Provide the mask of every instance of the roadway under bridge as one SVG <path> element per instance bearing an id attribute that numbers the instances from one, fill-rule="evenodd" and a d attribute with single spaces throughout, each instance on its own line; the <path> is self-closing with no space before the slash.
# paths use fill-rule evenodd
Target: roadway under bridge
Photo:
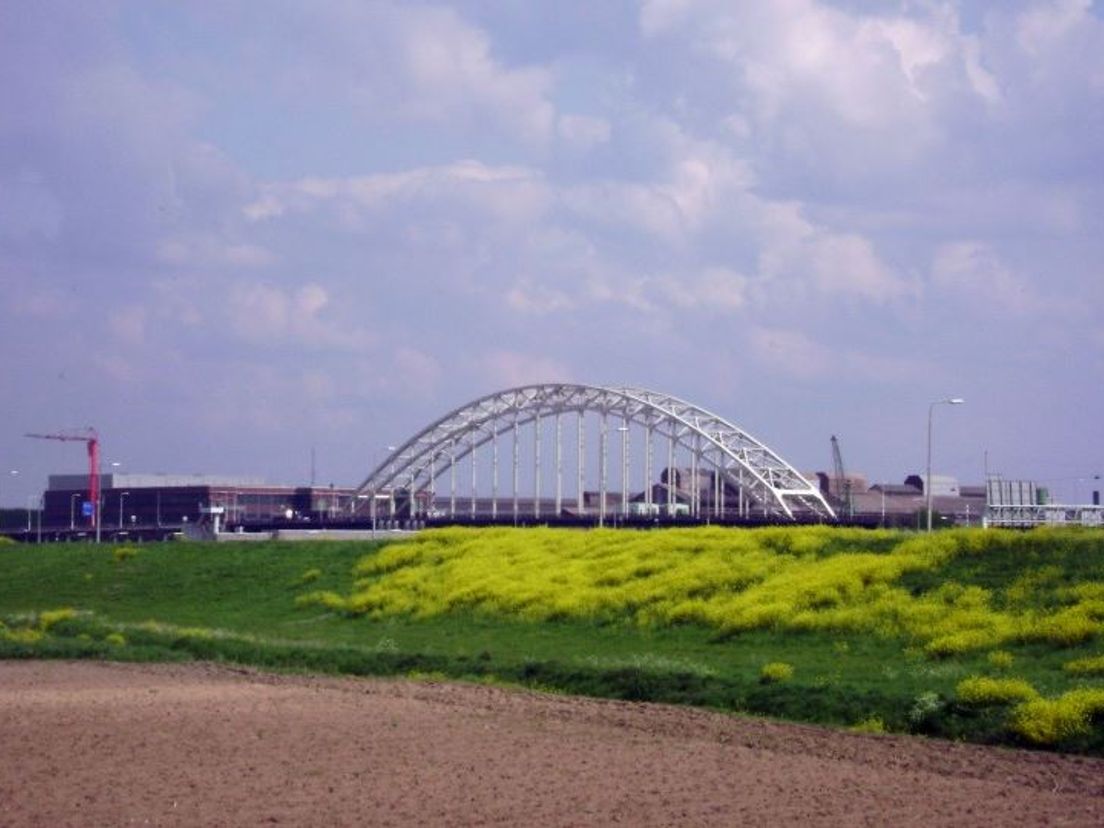
<path id="1" fill-rule="evenodd" d="M 819 490 L 772 449 L 724 418 L 668 394 L 632 387 L 603 387 L 574 384 L 540 384 L 509 389 L 479 398 L 444 415 L 389 452 L 355 491 L 352 507 L 354 519 L 478 522 L 586 521 L 599 524 L 683 518 L 724 522 L 833 522 L 837 517 Z"/>

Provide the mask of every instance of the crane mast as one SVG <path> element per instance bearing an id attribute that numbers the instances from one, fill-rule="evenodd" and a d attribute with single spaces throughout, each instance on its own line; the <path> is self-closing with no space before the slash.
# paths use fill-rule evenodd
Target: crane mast
<path id="1" fill-rule="evenodd" d="M 838 439 L 834 434 L 830 439 L 833 457 L 833 475 L 836 482 L 834 494 L 846 511 L 849 517 L 854 517 L 851 480 L 846 475 Z"/>
<path id="2" fill-rule="evenodd" d="M 88 516 L 89 524 L 98 534 L 100 525 L 100 446 L 98 433 L 94 428 L 88 427 L 82 430 L 74 430 L 47 434 L 31 433 L 24 435 L 30 438 L 85 443 L 89 467 L 88 480 L 89 486 L 88 501 L 91 505 L 91 510 Z"/>

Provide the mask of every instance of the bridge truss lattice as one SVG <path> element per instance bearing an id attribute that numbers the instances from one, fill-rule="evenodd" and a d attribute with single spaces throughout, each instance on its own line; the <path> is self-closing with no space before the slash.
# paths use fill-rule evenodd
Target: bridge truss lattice
<path id="1" fill-rule="evenodd" d="M 410 438 L 379 463 L 356 490 L 357 513 L 376 512 L 378 502 L 388 502 L 393 512 L 396 491 L 405 492 L 412 507 L 431 515 L 439 503 L 450 517 L 481 517 L 502 520 L 526 510 L 526 517 L 559 517 L 565 510 L 602 519 L 637 508 L 637 514 L 675 514 L 678 509 L 694 517 L 727 516 L 798 520 L 835 520 L 835 515 L 820 491 L 770 448 L 724 418 L 670 395 L 633 387 L 603 387 L 574 384 L 540 384 L 509 389 L 482 397 L 452 411 Z M 597 420 L 598 462 L 596 504 L 586 498 L 586 442 L 596 428 L 585 424 L 587 416 Z M 611 422 L 620 442 L 620 497 L 609 491 Z M 532 496 L 523 498 L 518 491 L 523 443 L 532 466 Z M 490 454 L 490 497 L 478 497 L 479 456 Z M 630 455 L 634 448 L 642 476 L 639 494 L 629 493 Z M 565 497 L 565 447 L 575 449 L 566 471 L 574 474 L 573 498 Z M 689 458 L 689 484 L 676 485 L 677 460 Z M 460 473 L 470 475 L 470 493 L 463 497 L 457 489 Z M 665 450 L 665 473 L 658 482 L 656 449 Z M 551 492 L 541 492 L 542 482 L 551 476 Z M 564 439 L 565 426 L 575 431 L 570 442 Z M 437 489 L 445 481 L 447 494 Z"/>

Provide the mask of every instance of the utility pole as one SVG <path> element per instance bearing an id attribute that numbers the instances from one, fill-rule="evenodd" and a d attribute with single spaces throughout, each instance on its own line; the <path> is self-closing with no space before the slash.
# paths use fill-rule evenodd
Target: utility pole
<path id="1" fill-rule="evenodd" d="M 961 398 L 947 398 L 932 402 L 929 406 L 927 440 L 927 457 L 925 487 L 927 522 L 927 532 L 931 533 L 932 523 L 932 473 L 931 469 L 932 447 L 932 425 L 934 406 L 943 404 L 954 405 L 962 405 L 965 401 Z"/>

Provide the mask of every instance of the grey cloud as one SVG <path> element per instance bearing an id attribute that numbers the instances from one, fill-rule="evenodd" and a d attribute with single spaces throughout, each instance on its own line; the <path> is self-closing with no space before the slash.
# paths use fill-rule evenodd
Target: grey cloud
<path id="1" fill-rule="evenodd" d="M 785 3 L 670 2 L 567 5 L 564 20 L 601 19 L 585 34 L 533 22 L 548 13 L 499 4 L 277 3 L 261 7 L 195 4 L 168 11 L 148 3 L 36 5 L 0 36 L 0 66 L 14 82 L 0 90 L 0 248 L 0 342 L 13 365 L 0 382 L 6 435 L 18 434 L 51 417 L 60 426 L 89 422 L 166 469 L 193 462 L 279 477 L 300 473 L 308 441 L 335 457 L 335 477 L 356 478 L 373 441 L 390 440 L 491 385 L 529 379 L 610 379 L 659 386 L 791 439 L 796 459 L 819 464 L 827 431 L 842 422 L 896 448 L 893 458 L 869 451 L 875 474 L 903 471 L 924 399 L 948 390 L 1006 406 L 985 428 L 990 447 L 1028 466 L 1075 453 L 1057 438 L 1037 450 L 1019 423 L 1052 416 L 1042 405 L 1097 368 L 1103 199 L 1099 149 L 1104 44 L 1097 10 L 1082 3 L 907 4 L 900 6 L 789 0 Z M 1104 412 L 1098 391 L 1090 391 L 1060 419 L 1067 434 L 1086 433 Z M 1031 343 L 1026 365 L 1011 366 L 995 342 Z M 0 451 L 38 463 L 16 438 L 0 435 Z M 167 428 L 196 453 L 185 456 L 160 439 Z"/>

